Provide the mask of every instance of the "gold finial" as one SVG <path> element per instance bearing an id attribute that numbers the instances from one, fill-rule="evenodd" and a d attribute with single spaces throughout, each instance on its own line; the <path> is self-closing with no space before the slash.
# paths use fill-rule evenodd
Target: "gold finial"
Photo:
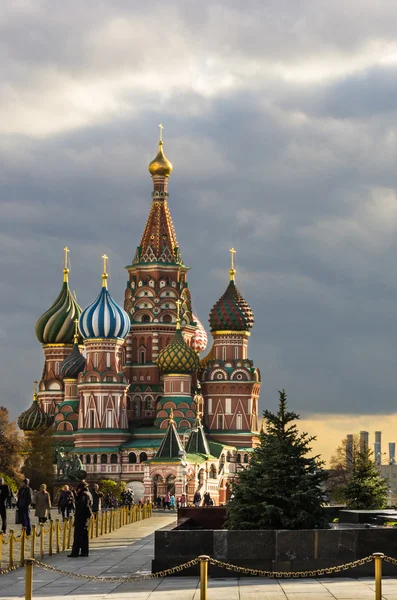
<path id="1" fill-rule="evenodd" d="M 102 279 L 103 281 L 102 286 L 106 288 L 107 288 L 107 280 L 108 276 L 107 271 L 107 262 L 108 258 L 106 254 L 105 253 L 102 257 L 103 261 L 103 270 Z"/>
<path id="2" fill-rule="evenodd" d="M 262 416 L 260 429 L 260 433 L 262 434 L 264 433 L 265 425 L 265 420 L 264 416 Z"/>
<path id="3" fill-rule="evenodd" d="M 162 146 L 163 140 L 163 130 L 164 128 L 162 124 L 159 124 L 160 133 L 159 136 L 159 142 Z"/>
<path id="4" fill-rule="evenodd" d="M 35 402 L 37 402 L 38 397 L 37 394 L 37 388 L 38 382 L 36 379 L 34 382 L 33 400 Z"/>
<path id="5" fill-rule="evenodd" d="M 235 267 L 234 256 L 236 252 L 237 251 L 233 248 L 230 249 L 231 257 L 231 262 L 230 277 L 230 281 L 234 281 L 235 272 Z"/>
<path id="6" fill-rule="evenodd" d="M 175 425 L 174 417 L 173 408 L 171 408 L 170 411 L 169 419 L 170 423 L 174 423 Z"/>
<path id="7" fill-rule="evenodd" d="M 176 329 L 180 329 L 180 310 L 181 302 L 179 298 L 176 302 L 177 308 L 176 326 Z"/>
<path id="8" fill-rule="evenodd" d="M 68 257 L 69 251 L 68 247 L 65 247 L 64 250 L 65 253 L 64 258 L 64 271 L 63 269 L 64 277 L 64 282 L 68 282 L 68 276 L 69 270 L 68 266 L 69 262 Z"/>
<path id="9" fill-rule="evenodd" d="M 79 333 L 78 324 L 78 319 L 75 319 L 74 321 L 75 325 L 74 342 L 74 344 L 78 344 Z"/>

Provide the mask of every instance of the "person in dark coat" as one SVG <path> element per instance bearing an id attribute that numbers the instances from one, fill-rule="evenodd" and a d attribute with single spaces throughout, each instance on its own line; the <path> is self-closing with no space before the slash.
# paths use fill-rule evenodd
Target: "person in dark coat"
<path id="1" fill-rule="evenodd" d="M 74 509 L 75 501 L 74 493 L 70 490 L 68 485 L 64 485 L 62 490 L 59 495 L 58 508 L 61 512 L 63 520 L 69 519 L 71 511 Z"/>
<path id="2" fill-rule="evenodd" d="M 99 491 L 99 485 L 95 484 L 91 487 L 90 491 L 92 498 L 93 502 L 92 507 L 92 512 L 95 514 L 101 511 L 102 505 L 102 503 L 103 493 Z"/>
<path id="3" fill-rule="evenodd" d="M 26 478 L 23 483 L 22 487 L 19 489 L 18 494 L 17 507 L 22 527 L 26 528 L 26 534 L 29 535 L 31 534 L 30 505 L 31 506 L 33 499 L 33 492 L 29 485 L 30 481 Z"/>
<path id="4" fill-rule="evenodd" d="M 10 505 L 12 494 L 11 489 L 8 485 L 4 483 L 4 479 L 0 476 L 0 514 L 2 521 L 2 531 L 4 535 L 6 533 L 7 523 L 7 515 L 6 508 Z"/>
<path id="5" fill-rule="evenodd" d="M 92 513 L 92 497 L 85 482 L 82 482 L 78 484 L 76 491 L 75 513 L 74 528 L 74 539 L 71 554 L 67 557 L 89 556 L 89 539 L 88 532 L 90 520 Z"/>

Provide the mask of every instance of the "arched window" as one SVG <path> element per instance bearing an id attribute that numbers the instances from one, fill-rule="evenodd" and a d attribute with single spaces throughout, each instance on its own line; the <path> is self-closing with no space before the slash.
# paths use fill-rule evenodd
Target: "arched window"
<path id="1" fill-rule="evenodd" d="M 150 321 L 150 316 L 146 314 L 144 314 L 141 319 L 141 322 L 144 323 L 149 323 Z"/>
<path id="2" fill-rule="evenodd" d="M 146 350 L 145 348 L 141 346 L 139 349 L 138 354 L 138 363 L 141 364 L 145 364 L 146 362 Z"/>
<path id="3" fill-rule="evenodd" d="M 222 360 L 225 361 L 226 361 L 226 346 L 223 346 L 222 349 Z"/>
<path id="4" fill-rule="evenodd" d="M 215 465 L 211 465 L 209 474 L 209 478 L 214 479 L 216 479 L 217 476 L 216 469 Z"/>
<path id="5" fill-rule="evenodd" d="M 130 452 L 128 456 L 128 460 L 129 464 L 135 464 L 137 462 L 137 458 L 135 453 L 134 452 Z"/>
<path id="6" fill-rule="evenodd" d="M 107 464 L 108 462 L 108 456 L 106 454 L 102 454 L 101 457 L 101 464 Z"/>
<path id="7" fill-rule="evenodd" d="M 162 319 L 163 323 L 172 323 L 172 316 L 169 314 L 165 314 Z"/>
<path id="8" fill-rule="evenodd" d="M 249 459 L 248 454 L 244 454 L 244 463 L 248 463 Z"/>
<path id="9" fill-rule="evenodd" d="M 98 368 L 98 354 L 96 351 L 94 354 L 94 368 Z"/>
<path id="10" fill-rule="evenodd" d="M 228 451 L 226 457 L 226 461 L 229 462 L 231 461 L 231 455 L 230 451 Z"/>
<path id="11" fill-rule="evenodd" d="M 147 453 L 143 452 L 141 452 L 139 458 L 140 463 L 147 461 Z"/>
<path id="12" fill-rule="evenodd" d="M 151 397 L 147 397 L 145 401 L 145 406 L 146 410 L 151 410 L 152 408 L 152 399 Z"/>
<path id="13" fill-rule="evenodd" d="M 107 352 L 106 355 L 106 364 L 107 368 L 110 368 L 111 364 L 111 356 L 109 352 Z"/>
<path id="14" fill-rule="evenodd" d="M 236 463 L 241 463 L 241 456 L 242 455 L 238 454 L 236 456 Z"/>
<path id="15" fill-rule="evenodd" d="M 117 464 L 118 462 L 118 458 L 117 454 L 112 454 L 110 458 L 111 465 L 112 464 Z"/>
<path id="16" fill-rule="evenodd" d="M 55 374 L 56 376 L 59 375 L 59 363 L 57 360 L 55 363 Z"/>
<path id="17" fill-rule="evenodd" d="M 86 464 L 91 464 L 91 457 L 90 455 L 86 455 Z"/>
<path id="18" fill-rule="evenodd" d="M 97 464 L 98 460 L 98 458 L 97 454 L 94 454 L 93 459 L 93 463 L 96 464 Z"/>

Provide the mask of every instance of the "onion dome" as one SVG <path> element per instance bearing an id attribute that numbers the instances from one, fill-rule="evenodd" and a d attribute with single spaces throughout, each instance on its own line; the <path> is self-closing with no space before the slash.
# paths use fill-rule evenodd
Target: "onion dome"
<path id="1" fill-rule="evenodd" d="M 165 374 L 191 374 L 199 368 L 200 361 L 197 352 L 190 347 L 188 345 L 184 339 L 180 327 L 180 317 L 179 313 L 180 305 L 180 301 L 177 301 L 177 318 L 175 335 L 171 341 L 159 354 L 156 362 L 160 369 Z"/>
<path id="2" fill-rule="evenodd" d="M 103 282 L 101 291 L 96 300 L 81 313 L 79 321 L 79 329 L 83 338 L 114 338 L 125 339 L 130 329 L 130 319 L 128 315 L 112 298 L 107 288 L 106 255 L 102 257 L 104 260 L 104 271 L 102 275 Z"/>
<path id="3" fill-rule="evenodd" d="M 66 257 L 65 258 L 64 279 L 61 291 L 57 298 L 50 308 L 39 318 L 36 324 L 36 335 L 40 343 L 45 344 L 72 344 L 74 335 L 74 320 L 80 316 L 81 308 L 69 289 L 68 276 L 69 270 L 67 266 L 67 257 L 68 249 L 65 248 Z"/>
<path id="4" fill-rule="evenodd" d="M 159 149 L 156 157 L 151 162 L 149 165 L 149 171 L 152 176 L 158 175 L 160 176 L 169 177 L 173 169 L 173 165 L 165 156 L 163 152 L 163 143 L 160 139 L 159 145 Z"/>
<path id="5" fill-rule="evenodd" d="M 34 388 L 33 401 L 31 406 L 19 416 L 18 420 L 18 424 L 21 430 L 28 432 L 39 429 L 44 426 L 48 427 L 51 423 L 51 417 L 46 413 L 42 410 L 38 402 L 38 398 L 36 390 L 37 380 L 34 383 Z"/>
<path id="6" fill-rule="evenodd" d="M 195 323 L 196 321 L 196 328 L 193 336 L 191 342 L 191 346 L 197 353 L 201 353 L 206 349 L 208 340 L 207 334 L 202 324 L 198 318 L 193 313 L 192 318 Z"/>
<path id="7" fill-rule="evenodd" d="M 61 374 L 64 379 L 77 379 L 79 373 L 83 371 L 86 363 L 86 359 L 81 353 L 79 349 L 78 342 L 78 321 L 76 318 L 75 323 L 75 327 L 74 346 L 72 351 L 63 361 L 60 366 Z"/>
<path id="8" fill-rule="evenodd" d="M 211 331 L 249 331 L 252 327 L 254 323 L 254 316 L 251 308 L 240 293 L 235 284 L 234 278 L 235 274 L 234 263 L 234 256 L 235 250 L 231 249 L 231 258 L 230 281 L 228 286 L 225 292 L 212 309 L 209 316 L 209 320 Z"/>

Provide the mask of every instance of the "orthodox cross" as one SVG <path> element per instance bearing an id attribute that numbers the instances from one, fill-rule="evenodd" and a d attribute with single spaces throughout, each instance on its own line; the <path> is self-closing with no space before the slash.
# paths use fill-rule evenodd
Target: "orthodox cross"
<path id="1" fill-rule="evenodd" d="M 104 262 L 102 278 L 103 281 L 102 286 L 106 288 L 107 288 L 107 284 L 106 281 L 108 276 L 107 273 L 107 262 L 108 258 L 106 254 L 105 253 L 102 257 L 102 258 Z"/>
<path id="2" fill-rule="evenodd" d="M 162 124 L 159 124 L 160 133 L 160 137 L 159 140 L 161 144 L 163 140 L 163 128 L 164 128 Z"/>
<path id="3" fill-rule="evenodd" d="M 65 254 L 64 261 L 64 268 L 67 269 L 68 269 L 68 257 L 69 251 L 68 247 L 65 247 L 64 250 Z"/>
<path id="4" fill-rule="evenodd" d="M 234 256 L 236 252 L 234 248 L 232 248 L 230 249 L 231 257 L 231 267 L 230 272 L 231 280 L 234 281 L 235 269 L 235 264 L 234 260 L 235 260 Z"/>
<path id="5" fill-rule="evenodd" d="M 37 386 L 38 382 L 36 379 L 34 382 L 34 391 L 33 396 L 34 400 L 37 400 Z"/>
<path id="6" fill-rule="evenodd" d="M 181 302 L 179 298 L 176 302 L 177 308 L 177 325 L 181 324 L 180 323 L 180 310 Z"/>
<path id="7" fill-rule="evenodd" d="M 74 343 L 78 343 L 78 332 L 79 334 L 78 325 L 78 319 L 76 319 L 74 320 L 75 328 L 74 339 Z"/>

